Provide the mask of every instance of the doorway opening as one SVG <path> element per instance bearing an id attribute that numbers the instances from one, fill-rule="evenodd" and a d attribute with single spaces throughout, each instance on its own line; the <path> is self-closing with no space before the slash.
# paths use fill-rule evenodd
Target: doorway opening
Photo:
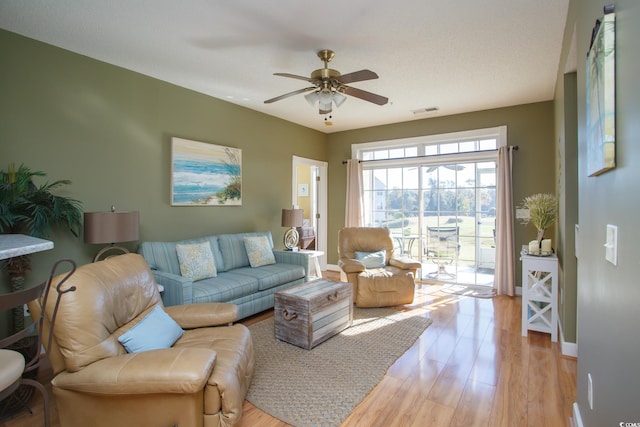
<path id="1" fill-rule="evenodd" d="M 292 204 L 304 210 L 304 225 L 299 229 L 300 239 L 299 248 L 305 250 L 318 251 L 322 253 L 317 259 L 322 270 L 326 269 L 327 231 L 327 174 L 328 166 L 327 162 L 295 156 L 293 156 L 292 187 Z"/>

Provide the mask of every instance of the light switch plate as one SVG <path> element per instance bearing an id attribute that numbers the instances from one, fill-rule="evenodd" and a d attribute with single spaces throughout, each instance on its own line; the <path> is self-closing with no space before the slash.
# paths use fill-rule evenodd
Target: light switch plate
<path id="1" fill-rule="evenodd" d="M 607 224 L 606 233 L 605 254 L 606 260 L 613 264 L 617 266 L 617 248 L 618 228 L 616 225 Z"/>
<path id="2" fill-rule="evenodd" d="M 529 219 L 530 217 L 530 211 L 527 209 L 516 209 L 516 219 Z"/>

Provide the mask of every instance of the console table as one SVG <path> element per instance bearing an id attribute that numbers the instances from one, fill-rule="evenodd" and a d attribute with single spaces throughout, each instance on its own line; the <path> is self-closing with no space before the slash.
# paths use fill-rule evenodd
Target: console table
<path id="1" fill-rule="evenodd" d="M 42 239 L 26 235 L 18 234 L 2 234 L 0 237 L 0 260 L 26 255 L 46 250 L 53 249 L 54 245 L 52 241 Z"/>
<path id="2" fill-rule="evenodd" d="M 527 336 L 529 330 L 547 333 L 551 333 L 551 340 L 557 343 L 558 325 L 558 257 L 554 254 L 545 257 L 529 255 L 523 252 L 521 256 L 522 266 L 522 336 Z"/>

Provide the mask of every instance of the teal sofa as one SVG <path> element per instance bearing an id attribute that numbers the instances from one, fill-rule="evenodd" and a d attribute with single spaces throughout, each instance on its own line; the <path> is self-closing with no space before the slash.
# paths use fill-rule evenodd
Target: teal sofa
<path id="1" fill-rule="evenodd" d="M 278 291 L 309 280 L 309 257 L 303 253 L 273 250 L 276 263 L 252 268 L 244 245 L 244 237 L 257 236 L 266 236 L 272 249 L 273 243 L 271 232 L 254 232 L 249 233 L 223 234 L 172 242 L 141 242 L 138 247 L 138 253 L 142 255 L 148 264 L 158 284 L 163 285 L 162 299 L 165 306 L 207 302 L 228 302 L 238 305 L 238 320 L 274 307 L 274 293 Z M 182 276 L 176 248 L 176 244 L 187 244 L 200 243 L 205 241 L 210 244 L 218 276 L 195 281 Z"/>

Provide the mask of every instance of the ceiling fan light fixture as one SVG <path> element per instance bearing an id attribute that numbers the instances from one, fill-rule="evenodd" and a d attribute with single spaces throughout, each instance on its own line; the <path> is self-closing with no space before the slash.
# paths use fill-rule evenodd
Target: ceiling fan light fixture
<path id="1" fill-rule="evenodd" d="M 319 114 L 326 114 L 331 113 L 332 109 L 332 104 L 330 100 L 327 104 L 324 104 L 320 99 L 319 108 Z"/>
<path id="2" fill-rule="evenodd" d="M 319 91 L 318 96 L 318 101 L 322 104 L 328 104 L 330 105 L 333 99 L 332 93 L 331 90 L 327 88 L 324 88 Z"/>
<path id="3" fill-rule="evenodd" d="M 340 107 L 346 100 L 348 98 L 344 95 L 338 92 L 334 92 L 333 95 L 333 100 L 336 105 L 336 107 Z"/>
<path id="4" fill-rule="evenodd" d="M 304 96 L 304 97 L 311 107 L 314 107 L 316 103 L 318 100 L 318 94 L 315 90 L 314 92 L 310 92 L 310 93 Z"/>
<path id="5" fill-rule="evenodd" d="M 371 70 L 365 69 L 345 74 L 333 69 L 328 68 L 328 64 L 333 58 L 335 53 L 327 48 L 316 53 L 322 61 L 325 67 L 313 71 L 309 77 L 286 73 L 275 73 L 273 75 L 301 80 L 311 83 L 313 86 L 293 91 L 264 101 L 266 105 L 298 94 L 305 93 L 305 100 L 314 108 L 319 108 L 319 114 L 328 114 L 332 112 L 333 104 L 338 108 L 346 101 L 347 95 L 379 105 L 384 105 L 389 102 L 388 98 L 350 86 L 349 84 L 378 78 L 377 74 Z"/>

